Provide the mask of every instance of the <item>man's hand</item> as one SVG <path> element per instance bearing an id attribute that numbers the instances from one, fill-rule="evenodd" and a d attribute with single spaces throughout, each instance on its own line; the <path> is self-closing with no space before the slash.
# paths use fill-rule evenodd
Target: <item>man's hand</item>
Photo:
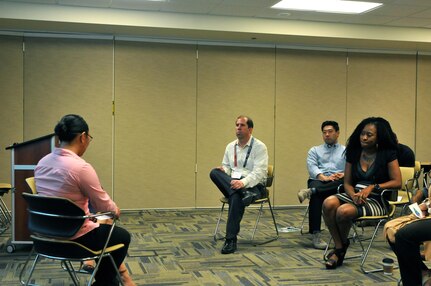
<path id="1" fill-rule="evenodd" d="M 344 173 L 336 173 L 329 176 L 326 176 L 322 174 L 320 174 L 316 177 L 321 181 L 336 181 L 342 179 L 344 177 Z"/>
<path id="2" fill-rule="evenodd" d="M 424 216 L 428 216 L 429 215 L 428 211 L 428 207 L 425 203 L 421 203 L 419 206 L 420 210 L 421 208 L 422 213 Z"/>
<path id="3" fill-rule="evenodd" d="M 225 172 L 224 168 L 222 166 L 220 166 L 218 167 L 216 168 L 222 171 Z"/>
<path id="4" fill-rule="evenodd" d="M 334 180 L 339 180 L 343 178 L 344 178 L 344 173 L 336 173 L 331 176 L 333 176 L 337 179 Z"/>
<path id="5" fill-rule="evenodd" d="M 244 185 L 242 181 L 238 180 L 231 180 L 231 188 L 236 190 L 241 189 L 245 186 Z"/>

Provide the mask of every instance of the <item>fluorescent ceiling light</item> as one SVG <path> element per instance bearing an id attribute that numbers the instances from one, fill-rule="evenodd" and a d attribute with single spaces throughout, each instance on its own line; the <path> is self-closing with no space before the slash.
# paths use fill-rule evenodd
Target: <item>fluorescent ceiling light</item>
<path id="1" fill-rule="evenodd" d="M 334 13 L 353 14 L 357 14 L 365 12 L 376 8 L 382 5 L 382 3 L 365 2 L 355 1 L 333 0 L 283 0 L 278 3 L 270 7 L 276 9 L 293 10 L 312 11 L 319 12 Z"/>

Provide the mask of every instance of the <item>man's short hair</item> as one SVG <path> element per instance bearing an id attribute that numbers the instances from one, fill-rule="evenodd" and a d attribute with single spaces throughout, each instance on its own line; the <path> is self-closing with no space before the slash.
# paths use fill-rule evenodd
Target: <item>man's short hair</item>
<path id="1" fill-rule="evenodd" d="M 241 115 L 237 117 L 237 121 L 239 118 L 243 118 L 247 119 L 246 122 L 246 123 L 249 129 L 250 128 L 254 128 L 254 124 L 252 119 L 248 116 L 244 115 Z"/>
<path id="2" fill-rule="evenodd" d="M 332 126 L 335 130 L 337 133 L 339 130 L 339 126 L 337 122 L 335 121 L 324 121 L 321 126 L 321 131 L 323 131 L 323 128 L 327 126 Z"/>

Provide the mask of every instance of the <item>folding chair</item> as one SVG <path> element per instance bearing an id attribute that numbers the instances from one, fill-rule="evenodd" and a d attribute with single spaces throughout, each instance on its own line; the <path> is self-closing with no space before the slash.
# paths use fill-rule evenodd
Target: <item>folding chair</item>
<path id="1" fill-rule="evenodd" d="M 304 213 L 300 228 L 300 232 L 302 236 L 304 233 L 303 229 L 304 230 L 305 223 L 309 213 L 309 205 L 307 205 L 307 207 Z"/>
<path id="2" fill-rule="evenodd" d="M 273 180 L 274 176 L 274 170 L 273 165 L 268 165 L 268 169 L 266 185 L 266 197 L 255 201 L 250 205 L 260 205 L 254 228 L 251 236 L 250 243 L 257 245 L 265 244 L 277 240 L 279 237 L 279 233 L 269 195 L 269 189 L 272 185 Z M 271 214 L 275 232 L 277 234 L 273 237 L 271 237 L 261 242 L 255 242 L 254 239 L 256 231 L 257 231 L 258 225 L 263 213 L 263 204 L 267 203 Z M 219 198 L 222 205 L 219 216 L 214 233 L 213 237 L 215 241 L 223 239 L 223 236 L 219 236 L 219 228 L 223 212 L 226 204 L 228 204 L 228 198 L 224 197 Z"/>
<path id="3" fill-rule="evenodd" d="M 398 192 L 398 199 L 395 201 L 389 201 L 389 204 L 393 205 L 397 207 L 402 207 L 400 214 L 401 217 L 403 215 L 405 210 L 407 209 L 408 205 L 412 203 L 412 197 L 416 182 L 416 173 L 415 168 L 411 167 L 400 167 L 402 181 L 403 183 L 402 187 Z"/>
<path id="4" fill-rule="evenodd" d="M 34 177 L 29 177 L 25 179 L 26 182 L 30 188 L 32 192 L 32 194 L 37 194 L 36 186 Z"/>
<path id="5" fill-rule="evenodd" d="M 11 213 L 2 198 L 4 195 L 8 193 L 11 188 L 11 185 L 9 184 L 4 183 L 0 183 L 0 234 L 7 230 L 10 225 L 12 221 Z"/>
<path id="6" fill-rule="evenodd" d="M 20 273 L 20 281 L 21 285 L 35 285 L 29 284 L 33 273 L 41 257 L 61 261 L 63 268 L 67 271 L 71 278 L 74 285 L 80 285 L 78 276 L 71 262 L 82 262 L 88 260 L 96 260 L 97 263 L 87 285 L 91 285 L 99 268 L 102 258 L 110 260 L 115 269 L 119 283 L 123 284 L 120 274 L 110 253 L 125 246 L 122 244 L 117 244 L 109 247 L 107 246 L 116 223 L 115 215 L 111 212 L 106 212 L 93 215 L 86 215 L 82 209 L 68 199 L 59 197 L 43 196 L 35 194 L 22 193 L 23 197 L 27 203 L 28 207 L 28 226 L 33 244 L 33 248 L 28 257 Z M 113 217 L 113 221 L 110 232 L 102 249 L 95 250 L 73 241 L 69 240 L 81 227 L 86 219 L 94 219 L 100 216 L 107 216 Z M 24 274 L 27 269 L 27 264 L 35 252 L 36 256 L 28 272 L 26 281 L 24 281 Z"/>
<path id="7" fill-rule="evenodd" d="M 419 189 L 420 188 L 419 183 L 419 179 L 423 172 L 423 167 L 422 169 L 420 161 L 415 161 L 415 165 L 414 169 L 415 173 L 414 178 L 415 176 L 415 185 L 414 187 Z"/>
<path id="8" fill-rule="evenodd" d="M 383 271 L 383 268 L 374 269 L 366 270 L 365 265 L 368 254 L 377 235 L 379 227 L 388 221 L 393 217 L 395 210 L 395 205 L 389 203 L 389 201 L 385 198 L 386 194 L 390 194 L 392 199 L 397 190 L 386 189 L 381 192 L 380 199 L 385 207 L 386 211 L 386 215 L 378 216 L 366 216 L 360 217 L 355 220 L 352 225 L 352 230 L 353 234 L 351 238 L 355 241 L 359 242 L 362 251 L 363 252 L 359 255 L 348 257 L 345 259 L 356 258 L 361 257 L 360 269 L 365 274 Z M 371 236 L 368 238 L 362 238 L 359 234 L 357 230 L 356 224 L 359 224 L 363 222 L 371 222 L 375 223 L 375 226 Z M 323 254 L 324 260 L 327 260 L 327 256 L 332 237 L 331 237 L 328 243 L 328 245 Z M 362 242 L 368 240 L 369 240 L 368 246 L 365 248 Z"/>

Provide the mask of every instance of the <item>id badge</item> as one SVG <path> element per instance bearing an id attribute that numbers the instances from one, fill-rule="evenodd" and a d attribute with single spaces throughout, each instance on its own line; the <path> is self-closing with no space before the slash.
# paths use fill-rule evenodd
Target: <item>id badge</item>
<path id="1" fill-rule="evenodd" d="M 233 171 L 232 175 L 230 176 L 234 179 L 241 179 L 242 174 L 241 173 L 240 171 Z"/>

